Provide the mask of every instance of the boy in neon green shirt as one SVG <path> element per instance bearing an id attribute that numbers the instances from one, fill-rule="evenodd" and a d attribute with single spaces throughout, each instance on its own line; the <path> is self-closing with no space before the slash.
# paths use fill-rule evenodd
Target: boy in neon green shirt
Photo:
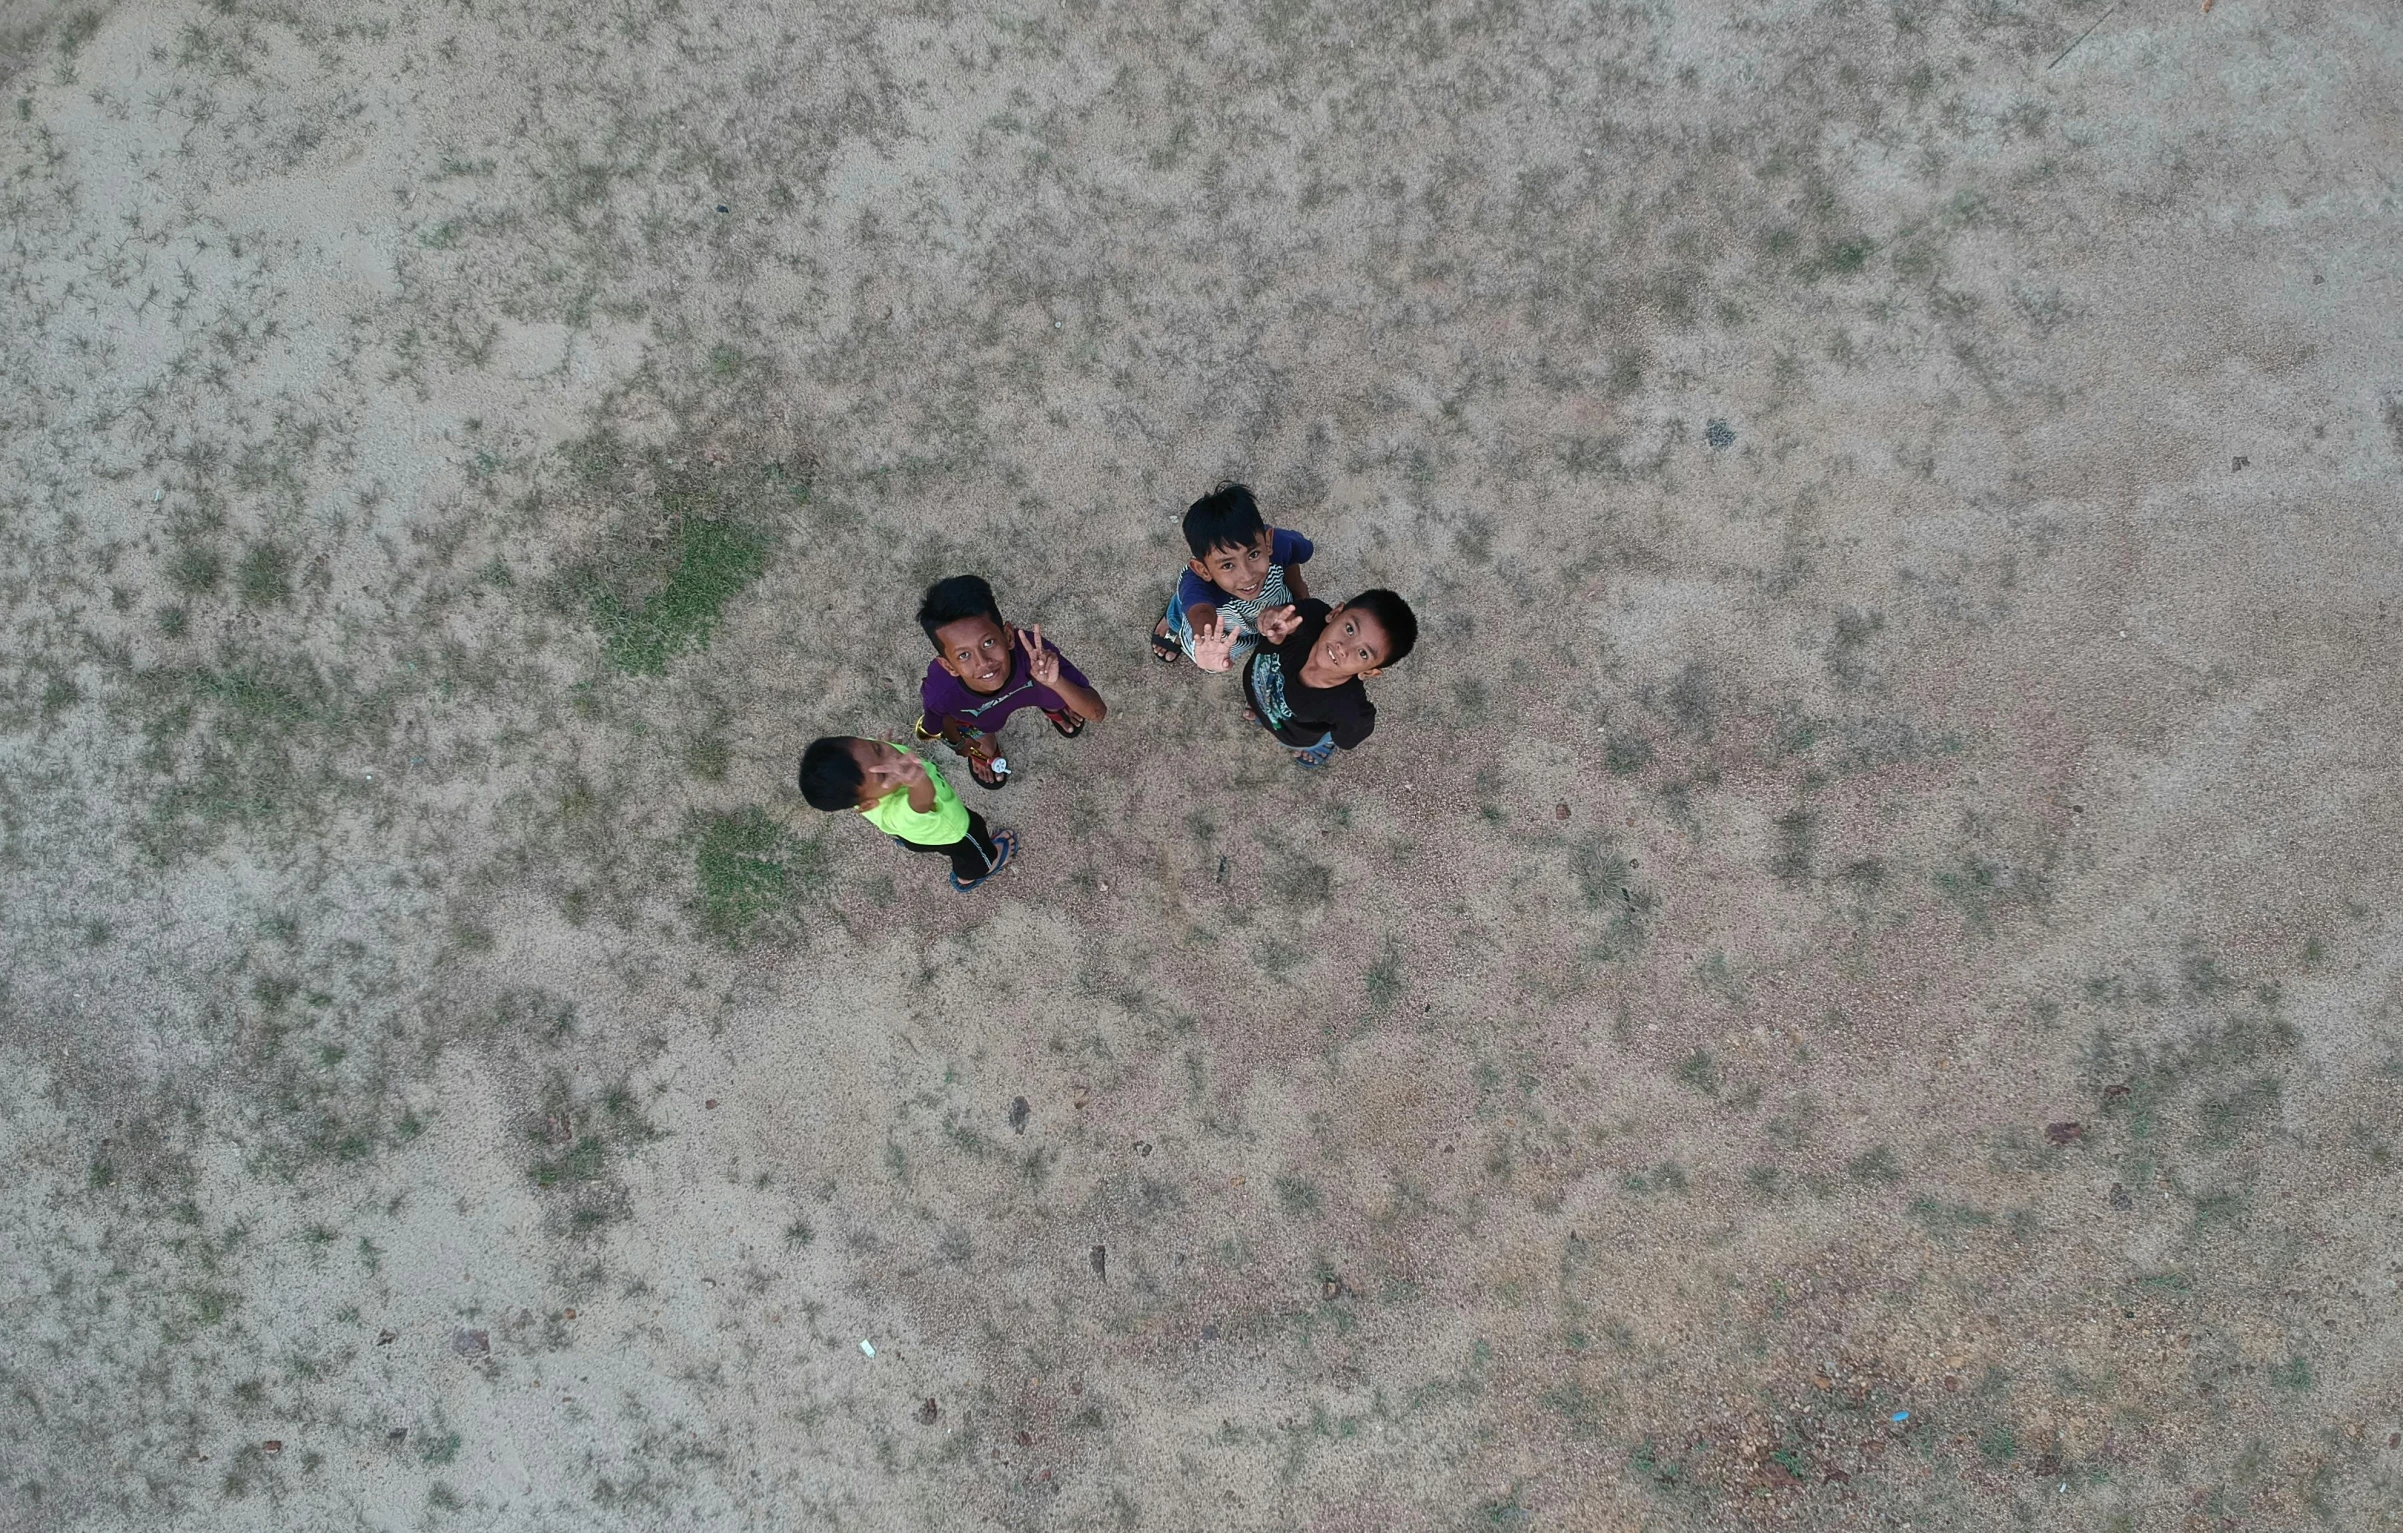
<path id="1" fill-rule="evenodd" d="M 811 743 L 802 756 L 798 773 L 800 793 L 814 807 L 831 813 L 851 808 L 906 849 L 948 855 L 952 863 L 951 886 L 965 893 L 1001 870 L 1015 852 L 1016 840 L 1010 830 L 990 831 L 980 814 L 966 808 L 943 777 L 909 750 L 888 742 L 855 737 L 823 737 Z"/>

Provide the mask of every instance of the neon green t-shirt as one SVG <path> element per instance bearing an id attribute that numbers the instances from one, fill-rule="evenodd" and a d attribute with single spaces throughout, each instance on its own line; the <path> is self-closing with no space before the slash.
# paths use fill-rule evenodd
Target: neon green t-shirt
<path id="1" fill-rule="evenodd" d="M 881 831 L 916 845 L 946 846 L 963 838 L 968 832 L 968 812 L 940 771 L 914 752 L 905 752 L 920 760 L 926 768 L 934 793 L 934 807 L 923 815 L 910 808 L 908 789 L 899 788 L 858 813 Z"/>

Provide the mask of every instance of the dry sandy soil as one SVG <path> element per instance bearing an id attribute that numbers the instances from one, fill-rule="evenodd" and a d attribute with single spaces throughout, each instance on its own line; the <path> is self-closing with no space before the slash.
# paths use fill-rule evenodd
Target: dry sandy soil
<path id="1" fill-rule="evenodd" d="M 0 1527 L 46 1529 L 2392 1529 L 2403 1525 L 2403 682 L 2403 12 L 2385 0 L 1961 0 L 709 4 L 696 0 L 21 5 L 0 24 L 0 944 Z M 1073 744 L 1022 717 L 1005 794 L 964 793 L 1023 836 L 1022 862 L 972 897 L 791 787 L 808 737 L 910 724 L 923 584 L 977 570 L 1089 671 L 1113 711 Z M 1229 474 L 1319 545 L 1318 588 L 1398 587 L 1427 623 L 1365 747 L 1313 777 L 1247 730 L 1226 681 L 1148 660 L 1185 502 Z"/>

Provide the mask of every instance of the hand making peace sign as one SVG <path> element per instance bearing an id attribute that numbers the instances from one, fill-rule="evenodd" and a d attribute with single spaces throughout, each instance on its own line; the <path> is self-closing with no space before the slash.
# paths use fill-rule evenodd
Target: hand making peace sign
<path id="1" fill-rule="evenodd" d="M 1258 617 L 1259 630 L 1264 640 L 1273 645 L 1282 644 L 1301 624 L 1296 604 L 1288 603 L 1263 610 Z"/>
<path id="2" fill-rule="evenodd" d="M 1045 648 L 1040 623 L 1030 629 L 1019 628 L 1018 637 L 1028 656 L 1029 674 L 1032 681 L 1048 689 L 1056 690 L 1061 676 L 1061 657 L 1058 652 Z"/>

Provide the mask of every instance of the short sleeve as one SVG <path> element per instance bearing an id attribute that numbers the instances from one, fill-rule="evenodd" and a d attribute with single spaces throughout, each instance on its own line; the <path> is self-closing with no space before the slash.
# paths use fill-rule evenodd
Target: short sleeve
<path id="1" fill-rule="evenodd" d="M 1043 644 L 1047 651 L 1059 657 L 1061 681 L 1090 689 L 1090 684 L 1082 672 L 1047 637 Z"/>
<path id="2" fill-rule="evenodd" d="M 931 662 L 921 684 L 921 696 L 922 708 L 930 727 L 939 721 L 951 702 L 949 683 L 953 680 L 938 662 Z"/>
<path id="3" fill-rule="evenodd" d="M 1314 554 L 1314 546 L 1311 540 L 1291 530 L 1280 528 L 1274 531 L 1271 544 L 1271 563 L 1290 566 L 1306 563 Z"/>
<path id="4" fill-rule="evenodd" d="M 1331 733 L 1337 746 L 1344 749 L 1354 749 L 1365 741 L 1375 728 L 1376 712 L 1374 705 L 1363 695 L 1358 699 L 1357 708 L 1342 718 L 1332 721 Z"/>
<path id="5" fill-rule="evenodd" d="M 1198 576 L 1189 567 L 1180 577 L 1177 595 L 1177 604 L 1183 610 L 1199 605 L 1217 606 L 1223 599 L 1223 595 L 1214 584 Z"/>

